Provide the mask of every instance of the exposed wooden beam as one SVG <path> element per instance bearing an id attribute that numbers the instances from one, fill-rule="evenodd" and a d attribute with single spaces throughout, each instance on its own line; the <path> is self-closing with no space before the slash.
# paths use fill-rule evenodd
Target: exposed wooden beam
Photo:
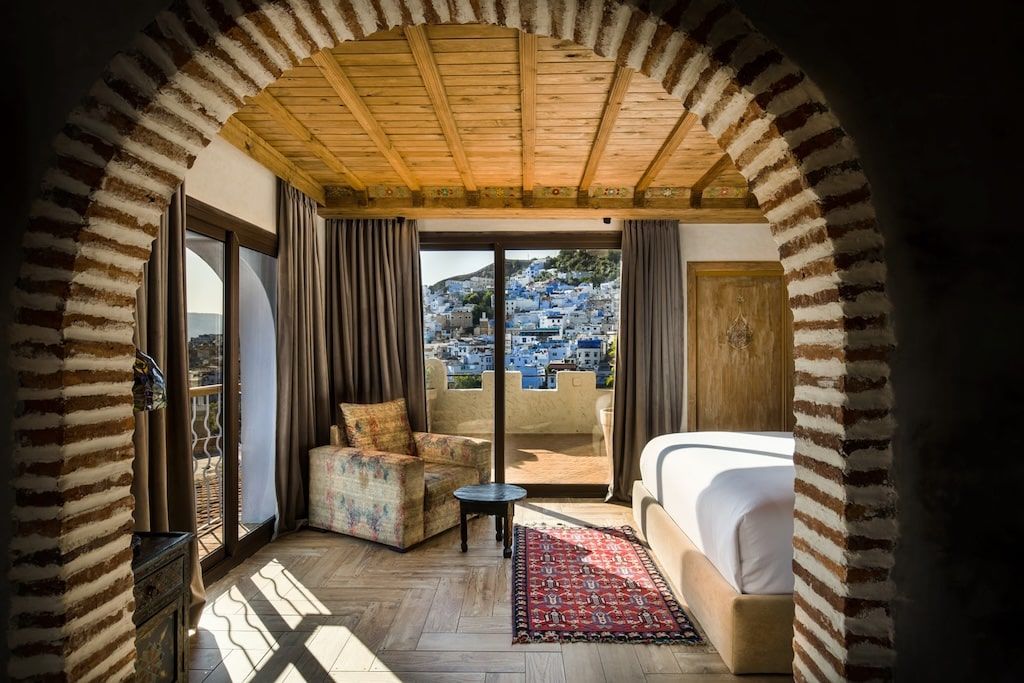
<path id="1" fill-rule="evenodd" d="M 265 90 L 250 100 L 255 103 L 276 121 L 302 142 L 307 148 L 333 171 L 343 177 L 350 186 L 358 190 L 365 190 L 365 184 L 299 120 L 278 101 L 275 97 Z"/>
<path id="2" fill-rule="evenodd" d="M 325 50 L 313 55 L 312 60 L 319 68 L 325 79 L 352 114 L 356 121 L 368 135 L 396 173 L 410 190 L 417 191 L 421 190 L 421 185 L 374 116 L 362 99 L 349 79 L 331 53 Z"/>
<path id="3" fill-rule="evenodd" d="M 522 186 L 524 194 L 532 195 L 535 179 L 536 115 L 537 95 L 537 35 L 519 31 L 519 53 L 522 151 Z"/>
<path id="4" fill-rule="evenodd" d="M 278 177 L 296 187 L 322 205 L 326 204 L 325 192 L 322 185 L 284 156 L 260 136 L 243 123 L 232 117 L 227 120 L 220 132 L 221 137 L 240 149 L 259 163 L 266 167 Z"/>
<path id="5" fill-rule="evenodd" d="M 488 207 L 484 206 L 440 207 L 429 206 L 398 208 L 332 206 L 330 204 L 317 212 L 326 218 L 392 217 L 400 215 L 410 218 L 516 218 L 557 219 L 580 218 L 597 219 L 606 217 L 617 218 L 651 218 L 674 219 L 691 223 L 718 224 L 754 224 L 767 222 L 760 210 L 746 208 L 714 209 L 683 207 L 674 209 L 658 208 L 604 208 L 535 206 L 529 207 Z"/>
<path id="6" fill-rule="evenodd" d="M 646 191 L 684 140 L 698 119 L 696 115 L 686 111 L 679 119 L 670 133 L 637 183 L 634 190 L 634 196 Z"/>
<path id="7" fill-rule="evenodd" d="M 479 193 L 470 193 L 460 186 L 431 187 L 423 193 L 410 193 L 404 188 L 374 187 L 368 196 L 343 187 L 327 187 L 327 209 L 332 215 L 365 216 L 397 215 L 414 216 L 529 216 L 598 217 L 614 215 L 621 216 L 656 216 L 706 219 L 711 222 L 764 221 L 761 211 L 747 207 L 747 199 L 739 189 L 730 197 L 715 197 L 714 206 L 690 207 L 687 188 L 673 187 L 637 202 L 633 197 L 598 194 L 577 199 L 575 188 L 536 187 L 532 196 L 527 197 L 518 186 L 482 188 Z"/>
<path id="8" fill-rule="evenodd" d="M 629 87 L 634 71 L 628 67 L 616 66 L 613 80 L 594 141 L 591 147 L 587 162 L 579 183 L 579 193 L 582 198 L 588 193 L 621 109 L 622 104 Z"/>
<path id="9" fill-rule="evenodd" d="M 690 187 L 690 202 L 692 207 L 696 208 L 700 207 L 703 193 L 710 185 L 723 171 L 727 169 L 732 162 L 728 154 L 724 154 Z"/>
<path id="10" fill-rule="evenodd" d="M 477 186 L 472 173 L 461 137 L 451 110 L 446 91 L 424 29 L 422 25 L 404 27 L 404 32 L 415 62 L 433 107 L 457 169 L 462 179 L 465 189 L 471 192 L 477 192 Z"/>

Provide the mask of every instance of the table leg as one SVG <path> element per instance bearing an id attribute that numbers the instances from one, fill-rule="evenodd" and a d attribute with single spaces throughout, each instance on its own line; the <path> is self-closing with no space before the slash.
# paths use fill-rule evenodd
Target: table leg
<path id="1" fill-rule="evenodd" d="M 503 555 L 506 559 L 512 556 L 512 536 L 514 509 L 514 502 L 507 505 L 504 522 L 504 538 Z"/>
<path id="2" fill-rule="evenodd" d="M 496 531 L 495 536 L 496 541 L 502 541 L 503 521 L 503 515 L 500 513 L 495 513 L 495 527 Z"/>
<path id="3" fill-rule="evenodd" d="M 467 521 L 467 515 L 464 510 L 460 509 L 460 523 L 461 545 L 461 551 L 464 553 L 468 551 L 468 546 L 467 542 L 468 538 Z"/>

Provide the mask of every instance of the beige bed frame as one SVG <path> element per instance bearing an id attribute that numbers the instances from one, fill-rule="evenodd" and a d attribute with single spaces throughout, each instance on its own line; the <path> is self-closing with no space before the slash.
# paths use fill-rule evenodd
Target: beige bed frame
<path id="1" fill-rule="evenodd" d="M 732 673 L 788 673 L 792 672 L 794 604 L 792 595 L 748 595 L 737 592 L 722 576 L 703 553 L 698 550 L 641 481 L 636 481 L 633 490 L 633 512 L 635 520 L 669 581 L 692 613 Z"/>

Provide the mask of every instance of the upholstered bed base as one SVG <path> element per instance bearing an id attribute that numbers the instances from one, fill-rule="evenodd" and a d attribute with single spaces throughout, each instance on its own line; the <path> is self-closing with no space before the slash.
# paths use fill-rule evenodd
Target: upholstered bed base
<path id="1" fill-rule="evenodd" d="M 681 530 L 639 479 L 633 487 L 633 512 L 635 520 L 669 580 L 733 673 L 788 673 L 792 672 L 794 603 L 791 595 L 748 595 L 737 592 Z"/>

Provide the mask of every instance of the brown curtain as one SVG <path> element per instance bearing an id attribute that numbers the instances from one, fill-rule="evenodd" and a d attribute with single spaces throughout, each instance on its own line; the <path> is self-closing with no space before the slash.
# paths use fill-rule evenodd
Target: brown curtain
<path id="1" fill-rule="evenodd" d="M 392 219 L 327 220 L 327 321 L 333 410 L 340 402 L 371 403 L 406 398 L 412 428 L 417 431 L 427 430 L 419 243 L 415 222 Z"/>
<path id="2" fill-rule="evenodd" d="M 683 281 L 678 222 L 662 220 L 626 220 L 623 229 L 620 321 L 616 355 L 613 432 L 613 476 L 608 498 L 630 501 L 633 482 L 640 477 L 639 462 L 642 449 L 649 440 L 659 435 L 679 431 L 682 422 L 684 406 L 683 344 L 684 332 Z"/>
<path id="3" fill-rule="evenodd" d="M 165 409 L 135 413 L 133 494 L 135 498 L 135 531 L 196 531 L 196 521 L 191 446 L 191 421 L 188 376 L 185 288 L 185 193 L 183 185 L 172 197 L 170 204 L 162 219 L 159 234 L 153 244 L 150 260 L 144 267 L 143 282 L 137 293 L 135 344 L 154 359 L 165 374 L 168 404 Z M 205 601 L 205 593 L 196 542 L 192 546 L 192 572 L 190 621 L 195 626 Z"/>
<path id="4" fill-rule="evenodd" d="M 279 243 L 277 303 L 278 397 L 277 406 L 276 490 L 278 511 L 276 533 L 296 530 L 307 519 L 308 453 L 311 448 L 329 443 L 330 414 L 327 359 L 324 326 L 323 289 L 317 247 L 315 201 L 286 183 L 278 181 L 278 233 Z"/>

